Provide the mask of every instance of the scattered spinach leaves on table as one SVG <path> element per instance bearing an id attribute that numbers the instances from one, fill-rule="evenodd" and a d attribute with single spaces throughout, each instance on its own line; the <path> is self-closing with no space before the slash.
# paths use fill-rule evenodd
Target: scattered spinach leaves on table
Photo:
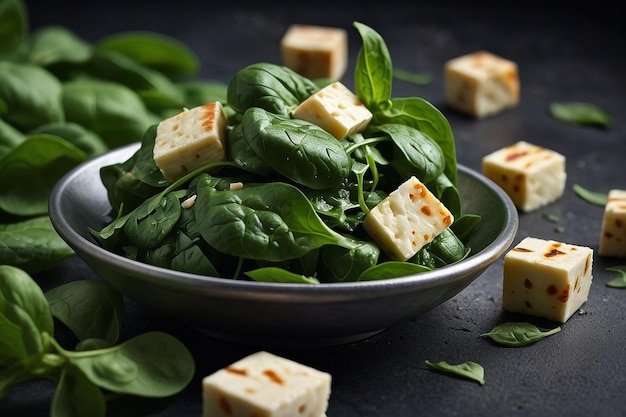
<path id="1" fill-rule="evenodd" d="M 123 314 L 123 301 L 105 282 L 79 281 L 64 284 L 46 293 L 39 286 L 24 270 L 13 266 L 0 265 L 0 362 L 4 369 L 0 376 L 0 398 L 6 396 L 14 386 L 33 380 L 46 379 L 57 385 L 50 409 L 51 417 L 90 415 L 105 416 L 107 398 L 121 394 L 154 398 L 172 396 L 188 386 L 195 371 L 195 363 L 189 351 L 179 340 L 165 333 L 154 331 L 141 334 L 118 345 L 120 319 Z M 54 316 L 67 325 L 81 341 L 74 350 L 65 349 L 54 337 Z"/>
<path id="2" fill-rule="evenodd" d="M 426 359 L 425 363 L 428 367 L 440 372 L 452 374 L 478 382 L 481 386 L 485 384 L 484 373 L 484 369 L 482 365 L 472 361 L 468 361 L 457 364 L 450 364 L 445 361 L 436 362 L 434 363 Z"/>
<path id="3" fill-rule="evenodd" d="M 527 322 L 508 322 L 496 326 L 490 331 L 479 335 L 483 338 L 488 338 L 501 345 L 512 347 L 523 347 L 534 343 L 544 338 L 559 332 L 562 328 L 558 327 L 550 329 L 542 329 L 531 323 Z"/>

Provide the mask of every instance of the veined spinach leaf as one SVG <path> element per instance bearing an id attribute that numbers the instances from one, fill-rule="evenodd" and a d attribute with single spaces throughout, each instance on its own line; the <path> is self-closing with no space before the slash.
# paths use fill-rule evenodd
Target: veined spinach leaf
<path id="1" fill-rule="evenodd" d="M 107 283 L 103 281 L 78 280 L 64 284 L 52 289 L 45 293 L 52 315 L 72 330 L 80 341 L 92 338 L 100 339 L 112 344 L 116 343 L 119 337 L 122 319 L 125 312 L 123 296 Z"/>
<path id="2" fill-rule="evenodd" d="M 91 383 L 80 369 L 72 365 L 67 365 L 61 372 L 60 378 L 50 408 L 50 417 L 57 417 L 61 416 L 70 417 L 106 417 L 106 399 L 101 389 L 97 386 Z"/>
<path id="3" fill-rule="evenodd" d="M 356 248 L 349 249 L 338 246 L 328 245 L 320 249 L 320 261 L 316 273 L 325 282 L 346 282 L 353 281 L 362 276 L 363 272 L 374 266 L 378 261 L 380 255 L 380 251 L 379 247 L 371 242 L 363 241 Z"/>
<path id="4" fill-rule="evenodd" d="M 13 223 L 0 224 L 0 264 L 12 265 L 20 268 L 31 274 L 48 269 L 62 260 L 75 256 L 74 252 L 56 232 L 48 216 L 40 216 Z"/>
<path id="5" fill-rule="evenodd" d="M 389 52 L 387 47 L 381 36 L 375 31 L 369 27 L 359 22 L 354 22 L 353 24 L 360 34 L 362 39 L 363 45 L 358 54 L 356 68 L 354 73 L 356 94 L 360 99 L 371 111 L 375 112 L 389 108 L 392 88 L 393 69 Z"/>
<path id="6" fill-rule="evenodd" d="M 408 262 L 390 261 L 386 261 L 370 267 L 359 276 L 358 281 L 369 281 L 378 280 L 401 277 L 417 274 L 429 271 L 432 269 L 426 266 Z"/>
<path id="7" fill-rule="evenodd" d="M 197 199 L 193 207 L 196 212 L 197 225 L 204 240 L 213 247 L 229 255 L 275 262 L 300 257 L 312 250 L 328 244 L 332 244 L 350 248 L 356 247 L 356 243 L 330 229 L 318 216 L 306 196 L 297 188 L 285 183 L 270 183 L 258 185 L 245 185 L 242 189 L 234 191 L 222 191 L 215 189 L 208 176 L 204 176 L 197 183 Z"/>
<path id="8" fill-rule="evenodd" d="M 244 114 L 241 122 L 243 137 L 248 145 L 262 161 L 286 177 L 304 186 L 315 189 L 321 189 L 336 186 L 349 176 L 352 161 L 341 144 L 329 133 L 316 125 L 305 121 L 278 116 L 259 108 L 249 108 Z"/>
<path id="9" fill-rule="evenodd" d="M 318 86 L 314 82 L 286 67 L 267 63 L 258 63 L 249 66 L 237 72 L 229 84 L 227 91 L 228 104 L 239 113 L 244 113 L 249 107 L 259 107 L 277 115 L 289 116 L 291 110 L 295 109 L 300 103 L 319 90 Z"/>
<path id="10" fill-rule="evenodd" d="M 4 121 L 5 120 L 0 119 L 0 161 L 7 154 L 25 140 L 25 135 L 21 132 L 9 124 Z"/>
<path id="11" fill-rule="evenodd" d="M 10 360 L 26 363 L 46 350 L 44 334 L 52 335 L 54 331 L 53 317 L 50 313 L 47 301 L 41 289 L 26 272 L 19 268 L 7 265 L 0 265 L 0 332 L 2 336 L 0 340 L 0 363 L 5 363 Z"/>
<path id="12" fill-rule="evenodd" d="M 28 132 L 28 135 L 48 134 L 60 137 L 85 152 L 87 158 L 93 157 L 102 154 L 108 150 L 107 146 L 98 135 L 75 123 L 67 122 L 55 122 L 42 125 Z"/>
<path id="13" fill-rule="evenodd" d="M 86 159 L 85 153 L 68 142 L 56 136 L 42 134 L 29 137 L 0 160 L 0 209 L 12 214 L 23 216 L 42 215 L 48 212 L 48 197 L 52 189 L 58 180 L 70 170 Z"/>
<path id="14" fill-rule="evenodd" d="M 549 336 L 559 332 L 562 328 L 558 327 L 551 329 L 541 329 L 532 323 L 524 322 L 510 322 L 495 326 L 491 331 L 481 334 L 481 337 L 490 339 L 499 344 L 511 347 L 520 347 L 529 345 Z"/>

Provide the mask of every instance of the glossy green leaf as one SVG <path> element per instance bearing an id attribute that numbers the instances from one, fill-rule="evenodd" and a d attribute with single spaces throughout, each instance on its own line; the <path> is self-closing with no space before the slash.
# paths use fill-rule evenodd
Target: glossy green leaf
<path id="1" fill-rule="evenodd" d="M 310 284 L 319 284 L 319 281 L 315 278 L 293 273 L 280 268 L 272 267 L 266 267 L 248 271 L 245 274 L 249 277 L 258 282 L 272 282 L 287 283 Z"/>
<path id="2" fill-rule="evenodd" d="M 596 126 L 604 128 L 608 128 L 612 123 L 612 119 L 610 115 L 598 106 L 589 103 L 581 102 L 556 102 L 551 104 L 549 109 L 552 116 L 564 122 L 576 125 L 585 125 Z"/>

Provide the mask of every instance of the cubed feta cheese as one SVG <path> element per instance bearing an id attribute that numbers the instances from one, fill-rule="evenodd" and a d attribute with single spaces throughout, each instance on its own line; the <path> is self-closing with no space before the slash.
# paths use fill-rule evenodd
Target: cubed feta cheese
<path id="1" fill-rule="evenodd" d="M 363 224 L 366 231 L 385 253 L 391 258 L 402 261 L 406 261 L 416 254 L 424 245 L 430 242 L 445 229 L 453 223 L 454 218 L 451 212 L 415 177 L 411 177 L 392 192 L 385 199 L 375 206 L 365 218 Z"/>
<path id="2" fill-rule="evenodd" d="M 528 212 L 555 201 L 562 196 L 566 182 L 565 157 L 557 152 L 522 141 L 520 141 L 512 145 L 498 150 L 482 158 L 482 169 L 484 174 L 503 189 L 510 197 L 518 209 Z"/>
<path id="3" fill-rule="evenodd" d="M 591 248 L 530 237 L 526 237 L 504 256 L 502 307 L 507 311 L 526 314 L 564 323 L 586 302 L 592 281 L 592 268 L 593 252 Z"/>
<path id="4" fill-rule="evenodd" d="M 478 51 L 449 60 L 445 65 L 444 72 L 445 95 L 448 106 L 460 112 L 476 118 L 483 118 L 517 106 L 519 102 L 520 87 L 517 63 L 485 51 Z"/>
<path id="5" fill-rule="evenodd" d="M 605 208 L 599 247 L 599 255 L 609 257 L 626 257 L 626 190 L 613 189 L 609 191 L 608 198 Z"/>
<path id="6" fill-rule="evenodd" d="M 155 162 L 167 180 L 173 181 L 194 170 L 210 163 L 226 159 L 226 128 L 228 123 L 226 114 L 220 102 L 218 101 L 186 110 L 160 122 L 157 128 L 153 154 Z"/>
<path id="7" fill-rule="evenodd" d="M 362 104 L 358 97 L 340 82 L 334 82 L 311 96 L 301 103 L 292 113 L 292 118 L 305 120 L 319 126 L 330 133 L 338 139 L 342 139 L 351 134 L 362 131 L 367 125 L 373 116 L 364 104 Z"/>
<path id="8" fill-rule="evenodd" d="M 281 52 L 283 64 L 298 73 L 310 79 L 328 78 L 338 80 L 344 75 L 348 61 L 348 38 L 346 30 L 339 28 L 299 24 L 294 24 L 288 28 L 281 41 Z"/>
<path id="9" fill-rule="evenodd" d="M 202 382 L 203 392 L 203 417 L 248 417 L 253 416 L 276 417 L 324 417 L 327 408 L 331 389 L 331 375 L 288 359 L 263 351 L 250 355 L 204 378 Z"/>

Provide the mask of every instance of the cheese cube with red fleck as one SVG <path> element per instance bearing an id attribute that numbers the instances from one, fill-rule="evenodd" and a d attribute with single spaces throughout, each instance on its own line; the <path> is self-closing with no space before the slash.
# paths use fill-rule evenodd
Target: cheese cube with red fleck
<path id="1" fill-rule="evenodd" d="M 530 315 L 564 323 L 587 301 L 592 279 L 592 267 L 593 253 L 592 248 L 530 237 L 526 237 L 504 256 L 502 306 L 505 311 Z"/>
<path id="2" fill-rule="evenodd" d="M 367 107 L 344 85 L 337 81 L 325 87 L 302 102 L 292 113 L 292 118 L 304 120 L 317 125 L 330 133 L 336 138 L 340 140 L 353 133 L 361 132 L 368 124 L 373 116 Z"/>
<path id="3" fill-rule="evenodd" d="M 203 417 L 247 417 L 254 416 L 277 417 L 324 417 L 328 404 L 331 388 L 331 375 L 288 359 L 260 350 L 204 378 L 202 382 L 203 394 Z"/>
<path id="4" fill-rule="evenodd" d="M 564 191 L 566 180 L 565 157 L 554 151 L 524 141 L 520 141 L 512 145 L 495 151 L 483 157 L 482 168 L 484 175 L 501 187 L 510 197 L 517 208 L 522 211 L 528 212 L 553 202 L 560 198 Z"/>
<path id="5" fill-rule="evenodd" d="M 617 257 L 626 258 L 626 190 L 613 189 L 609 191 L 607 202 L 605 208 L 599 247 L 599 255 L 609 257 Z"/>
<path id="6" fill-rule="evenodd" d="M 432 194 L 428 188 L 415 177 L 411 177 L 371 210 L 364 220 L 363 225 L 366 231 L 385 253 L 394 260 L 405 261 L 411 258 L 423 247 L 453 223 L 454 218 L 451 212 Z"/>
<path id="7" fill-rule="evenodd" d="M 348 61 L 348 40 L 347 31 L 340 28 L 300 24 L 294 24 L 288 28 L 281 41 L 281 53 L 283 65 L 310 79 L 330 78 L 336 80 L 341 79 L 346 70 Z"/>
<path id="8" fill-rule="evenodd" d="M 444 67 L 444 75 L 445 95 L 448 106 L 455 110 L 475 118 L 483 118 L 517 106 L 519 102 L 520 86 L 517 63 L 485 51 L 478 51 L 449 60 Z"/>
<path id="9" fill-rule="evenodd" d="M 168 181 L 173 181 L 196 169 L 211 163 L 226 159 L 226 129 L 228 122 L 226 114 L 220 102 L 216 101 L 184 111 L 160 122 L 157 129 L 153 153 L 154 161 Z"/>

